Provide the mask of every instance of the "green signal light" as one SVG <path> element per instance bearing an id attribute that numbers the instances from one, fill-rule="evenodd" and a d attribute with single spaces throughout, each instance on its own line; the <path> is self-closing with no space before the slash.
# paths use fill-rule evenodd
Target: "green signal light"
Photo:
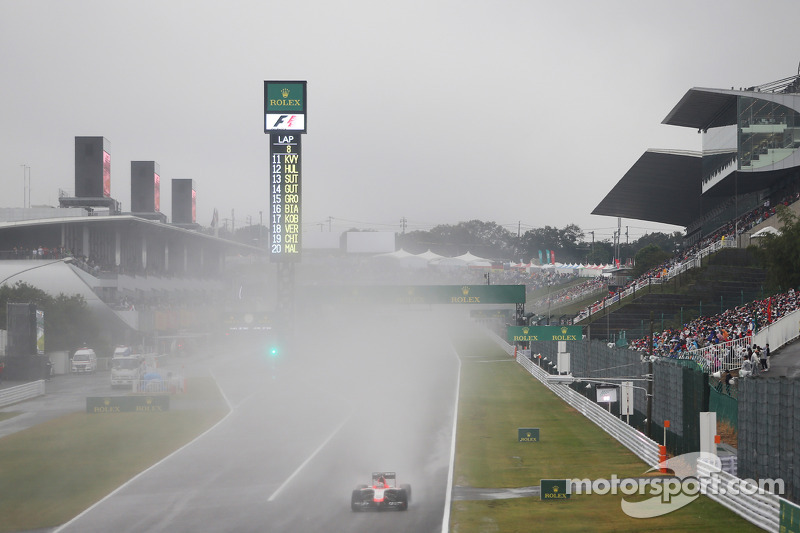
<path id="1" fill-rule="evenodd" d="M 278 348 L 273 346 L 270 350 L 270 355 L 274 357 L 278 355 L 279 353 L 279 352 Z"/>

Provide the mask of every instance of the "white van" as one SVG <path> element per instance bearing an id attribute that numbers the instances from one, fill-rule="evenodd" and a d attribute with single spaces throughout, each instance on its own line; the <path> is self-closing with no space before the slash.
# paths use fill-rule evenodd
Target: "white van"
<path id="1" fill-rule="evenodd" d="M 73 373 L 94 372 L 97 370 L 97 358 L 94 350 L 87 348 L 83 348 L 76 351 L 72 358 L 71 369 Z"/>

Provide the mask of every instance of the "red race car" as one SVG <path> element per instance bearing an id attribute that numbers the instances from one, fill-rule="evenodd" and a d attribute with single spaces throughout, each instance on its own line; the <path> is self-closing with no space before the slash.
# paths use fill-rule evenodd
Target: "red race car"
<path id="1" fill-rule="evenodd" d="M 352 491 L 351 500 L 351 511 L 382 510 L 407 510 L 411 497 L 411 486 L 406 484 L 396 486 L 396 472 L 373 472 L 371 485 L 360 484 Z"/>

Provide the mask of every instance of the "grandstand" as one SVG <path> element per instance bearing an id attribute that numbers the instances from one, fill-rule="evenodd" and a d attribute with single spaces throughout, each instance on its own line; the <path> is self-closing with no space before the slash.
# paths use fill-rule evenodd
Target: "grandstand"
<path id="1" fill-rule="evenodd" d="M 173 222 L 169 223 L 160 210 L 160 171 L 156 162 L 132 162 L 131 196 L 133 212 L 122 213 L 119 202 L 111 197 L 110 143 L 102 137 L 75 137 L 75 196 L 59 195 L 59 207 L 39 206 L 16 208 L 0 208 L 0 285 L 25 282 L 55 296 L 60 293 L 81 295 L 98 318 L 111 343 L 143 344 L 162 350 L 159 339 L 173 339 L 190 331 L 207 331 L 210 324 L 219 323 L 228 295 L 235 292 L 229 271 L 241 257 L 265 257 L 261 249 L 202 233 L 194 218 L 196 194 L 192 180 L 177 180 L 183 188 L 173 187 Z M 177 221 L 175 213 L 183 214 Z"/>
<path id="2" fill-rule="evenodd" d="M 707 256 L 724 248 L 744 249 L 753 241 L 752 236 L 766 227 L 780 228 L 774 208 L 782 203 L 797 213 L 800 199 L 800 74 L 769 83 L 740 89 L 691 88 L 667 115 L 662 123 L 696 129 L 702 136 L 702 149 L 698 152 L 658 149 L 647 150 L 591 213 L 685 226 L 685 252 L 628 284 L 624 289 L 602 298 L 579 313 L 572 321 L 577 324 L 597 324 L 591 330 L 594 337 L 613 339 L 624 331 L 639 337 L 647 334 L 643 323 L 653 310 L 657 321 L 665 316 L 678 327 L 693 316 L 683 315 L 684 310 L 702 314 L 702 297 L 708 311 L 723 311 L 759 297 L 758 285 L 764 278 L 744 255 L 731 252 L 725 256 L 741 269 L 735 273 L 728 272 L 727 277 L 740 280 L 739 287 L 723 287 L 719 280 L 709 279 L 710 272 L 689 274 L 689 270 L 708 265 Z M 620 311 L 637 299 L 650 298 L 649 305 L 640 299 L 638 321 L 642 326 L 631 331 L 632 322 L 623 317 L 632 310 Z M 683 298 L 653 296 L 655 285 L 664 292 L 684 294 Z M 702 295 L 695 284 L 698 275 L 704 276 Z M 740 293 L 739 302 L 731 294 Z"/>

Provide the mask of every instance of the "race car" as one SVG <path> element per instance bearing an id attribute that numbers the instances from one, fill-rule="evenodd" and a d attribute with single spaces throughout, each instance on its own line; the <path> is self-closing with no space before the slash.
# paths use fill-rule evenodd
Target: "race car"
<path id="1" fill-rule="evenodd" d="M 352 511 L 383 510 L 407 510 L 411 497 L 411 486 L 406 484 L 396 485 L 396 472 L 373 472 L 371 485 L 360 484 L 352 491 L 351 506 Z"/>

